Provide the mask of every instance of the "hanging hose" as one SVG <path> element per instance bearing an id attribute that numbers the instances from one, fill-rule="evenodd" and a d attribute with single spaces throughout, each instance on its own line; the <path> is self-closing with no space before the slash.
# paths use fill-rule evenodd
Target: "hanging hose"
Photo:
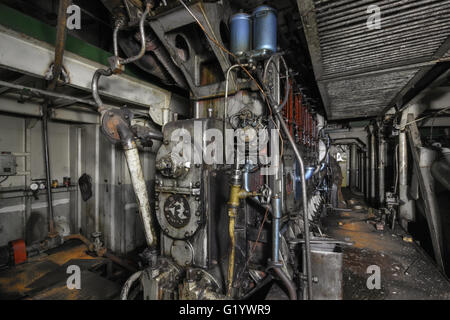
<path id="1" fill-rule="evenodd" d="M 141 277 L 142 273 L 142 271 L 137 271 L 139 272 L 134 273 L 125 283 L 121 291 L 120 298 L 122 300 L 126 300 L 128 299 L 128 295 L 131 288 L 135 281 L 139 279 Z"/>

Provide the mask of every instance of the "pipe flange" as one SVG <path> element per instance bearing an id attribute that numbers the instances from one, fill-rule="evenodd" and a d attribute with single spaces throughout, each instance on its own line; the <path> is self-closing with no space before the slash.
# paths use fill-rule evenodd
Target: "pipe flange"
<path id="1" fill-rule="evenodd" d="M 101 127 L 102 131 L 110 142 L 117 145 L 130 138 L 128 135 L 132 136 L 130 126 L 131 128 L 131 121 L 133 117 L 133 113 L 127 108 L 120 109 L 114 109 L 106 110 L 102 112 L 101 121 Z M 130 133 L 123 134 L 128 131 Z"/>

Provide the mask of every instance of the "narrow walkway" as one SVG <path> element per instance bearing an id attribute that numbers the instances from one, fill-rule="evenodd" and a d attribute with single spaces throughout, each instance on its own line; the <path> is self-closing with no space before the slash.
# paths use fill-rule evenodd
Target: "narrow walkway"
<path id="1" fill-rule="evenodd" d="M 347 195 L 348 211 L 338 211 L 323 220 L 326 234 L 340 240 L 353 241 L 355 245 L 344 247 L 344 272 L 343 276 L 344 286 L 344 299 L 360 300 L 377 299 L 450 299 L 450 283 L 437 269 L 430 258 L 424 255 L 415 243 L 405 241 L 409 237 L 401 227 L 397 227 L 393 231 L 386 225 L 383 231 L 378 231 L 375 225 L 376 211 L 367 207 L 362 199 L 352 195 Z M 371 274 L 367 274 L 367 268 L 372 265 L 380 266 L 381 273 L 381 289 L 368 290 L 366 283 Z"/>

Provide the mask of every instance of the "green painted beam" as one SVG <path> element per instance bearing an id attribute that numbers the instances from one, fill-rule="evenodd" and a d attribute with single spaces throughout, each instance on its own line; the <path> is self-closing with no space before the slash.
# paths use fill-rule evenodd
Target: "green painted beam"
<path id="1" fill-rule="evenodd" d="M 56 36 L 56 29 L 36 19 L 26 15 L 18 11 L 3 4 L 0 4 L 0 24 L 8 28 L 49 44 L 54 45 Z M 99 63 L 105 66 L 109 66 L 107 59 L 113 54 L 111 53 L 89 44 L 84 41 L 67 34 L 65 50 L 71 52 L 89 60 Z M 136 78 L 141 78 L 128 68 L 127 67 L 125 73 Z"/>

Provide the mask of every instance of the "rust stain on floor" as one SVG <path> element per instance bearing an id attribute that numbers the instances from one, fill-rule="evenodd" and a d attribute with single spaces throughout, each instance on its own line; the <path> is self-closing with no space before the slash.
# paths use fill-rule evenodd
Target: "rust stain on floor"
<path id="1" fill-rule="evenodd" d="M 403 241 L 403 236 L 407 235 L 404 230 L 397 226 L 394 231 L 385 226 L 384 232 L 376 230 L 374 221 L 377 217 L 375 210 L 366 206 L 364 202 L 356 197 L 352 197 L 352 202 L 347 201 L 350 211 L 339 211 L 328 216 L 324 221 L 325 230 L 328 235 L 337 239 L 354 242 L 353 246 L 344 247 L 344 299 L 364 300 L 369 299 L 450 299 L 450 284 L 447 278 L 441 274 L 431 260 L 416 248 L 415 244 Z M 367 273 L 367 268 L 372 265 L 380 266 L 381 273 L 381 289 L 368 290 L 367 285 L 367 280 L 371 274 Z M 361 211 L 359 206 L 364 207 Z"/>

